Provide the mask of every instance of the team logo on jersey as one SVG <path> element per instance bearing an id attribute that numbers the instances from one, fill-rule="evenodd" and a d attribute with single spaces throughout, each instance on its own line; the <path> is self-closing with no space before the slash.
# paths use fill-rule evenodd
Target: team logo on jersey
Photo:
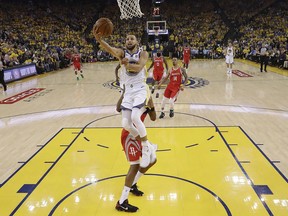
<path id="1" fill-rule="evenodd" d="M 184 86 L 187 88 L 198 88 L 203 87 L 209 84 L 209 81 L 202 78 L 196 77 L 188 77 L 188 81 L 186 85 Z M 103 84 L 103 86 L 108 88 L 115 89 L 120 89 L 119 82 L 115 81 L 111 80 L 113 81 L 109 81 Z M 151 86 L 152 80 L 152 78 L 147 78 L 146 83 L 150 86 Z M 160 87 L 164 88 L 167 86 L 164 84 Z"/>

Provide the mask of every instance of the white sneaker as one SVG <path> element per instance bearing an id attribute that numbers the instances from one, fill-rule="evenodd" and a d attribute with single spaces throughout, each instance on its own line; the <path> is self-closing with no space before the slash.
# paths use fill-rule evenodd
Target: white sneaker
<path id="1" fill-rule="evenodd" d="M 156 160 L 157 159 L 156 152 L 158 148 L 158 145 L 156 144 L 151 143 L 152 150 L 150 158 L 150 163 L 154 163 Z"/>
<path id="2" fill-rule="evenodd" d="M 152 145 L 150 144 L 147 146 L 143 146 L 142 149 L 142 158 L 140 162 L 140 166 L 143 168 L 145 168 L 149 166 L 150 162 L 151 159 L 150 159 L 152 152 Z"/>

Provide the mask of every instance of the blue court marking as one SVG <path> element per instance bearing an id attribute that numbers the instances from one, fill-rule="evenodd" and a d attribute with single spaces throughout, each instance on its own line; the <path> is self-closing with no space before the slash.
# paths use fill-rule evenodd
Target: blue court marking
<path id="1" fill-rule="evenodd" d="M 71 143 L 69 147 L 63 152 L 55 162 L 47 171 L 41 178 L 36 185 L 37 187 L 40 183 L 44 178 L 51 170 L 60 159 L 71 146 L 81 133 L 83 133 L 86 127 L 95 122 L 100 120 L 119 115 L 120 114 L 113 114 L 115 115 L 106 116 L 95 120 L 91 122 L 84 127 L 82 129 Z M 187 116 L 192 116 L 203 119 L 209 122 L 213 125 L 215 129 L 220 135 L 231 152 L 242 171 L 248 179 L 250 179 L 245 171 L 241 165 L 237 160 L 237 159 L 224 138 L 216 125 L 211 121 L 210 120 L 203 117 L 185 113 L 179 113 L 177 114 L 189 115 Z M 271 164 L 279 173 L 287 182 L 286 178 L 278 169 L 260 149 L 255 145 L 259 150 Z M 24 198 L 14 210 L 12 213 L 13 214 L 17 211 L 27 198 L 28 198 L 29 194 L 24 197 Z M 17 173 L 25 164 L 24 165 L 17 169 L 1 186 L 5 183 Z M 270 215 L 273 215 L 269 208 L 264 201 L 262 202 L 267 211 Z M 56 136 L 61 132 L 63 128 L 55 134 L 45 145 L 44 147 Z M 40 148 L 27 162 L 33 158 L 39 151 L 43 149 L 44 148 Z M 251 139 L 245 132 L 241 127 L 239 127 L 254 144 L 256 144 Z M 261 201 L 261 197 L 259 197 L 260 199 Z M 196 127 L 199 128 L 199 126 Z M 107 127 L 110 128 L 112 127 Z"/>
<path id="2" fill-rule="evenodd" d="M 246 177 L 251 183 L 251 186 L 255 192 L 258 196 L 259 199 L 266 210 L 270 216 L 272 216 L 274 215 L 270 209 L 266 202 L 261 200 L 261 196 L 259 196 L 255 190 L 253 182 L 242 165 L 241 163 L 246 162 L 248 162 L 249 161 L 242 161 L 242 162 L 238 160 L 238 159 L 234 153 L 224 137 L 223 136 L 219 130 L 218 129 L 219 134 L 227 147 L 234 159 L 243 173 Z M 241 129 L 240 126 L 239 128 Z M 246 136 L 246 133 L 245 134 Z M 250 163 L 250 160 L 249 162 Z"/>
<path id="3" fill-rule="evenodd" d="M 33 192 L 34 188 L 35 190 L 36 184 L 25 184 L 16 192 L 19 193 L 29 193 Z"/>
<path id="4" fill-rule="evenodd" d="M 286 177 L 274 164 L 268 157 L 261 149 L 261 147 L 260 149 L 258 145 L 257 147 L 257 145 L 248 135 L 244 130 L 245 129 L 242 129 L 239 125 L 239 127 L 241 130 L 248 138 L 260 152 L 272 166 L 283 178 L 288 184 L 288 179 Z"/>
<path id="5" fill-rule="evenodd" d="M 81 134 L 84 130 L 82 129 L 71 142 L 68 147 L 64 150 L 56 160 L 55 162 L 51 162 L 53 163 L 47 170 L 35 185 L 35 188 L 39 185 L 48 174 L 60 160 L 77 139 Z M 14 215 L 22 205 L 29 196 L 31 194 L 27 194 L 21 201 L 17 206 L 12 212 L 11 215 Z M 46 143 L 44 147 L 57 135 L 63 130 L 63 128 L 57 133 Z M 111 115 L 100 118 L 98 120 L 100 120 L 111 117 L 116 116 L 115 114 L 113 115 Z M 43 149 L 44 148 L 42 148 L 38 150 L 27 162 L 31 160 L 39 151 Z M 11 176 L 9 178 L 9 179 L 13 177 L 12 176 L 14 176 L 16 172 Z M 22 166 L 16 171 L 18 172 L 23 166 Z M 95 122 L 97 121 L 97 119 L 94 121 L 92 122 Z"/>
<path id="6" fill-rule="evenodd" d="M 259 197 L 264 194 L 265 195 L 273 195 L 273 193 L 268 186 L 269 185 L 253 185 L 253 187 L 255 191 Z"/>
<path id="7" fill-rule="evenodd" d="M 150 176 L 163 177 L 170 178 L 186 182 L 194 185 L 204 190 L 210 194 L 218 201 L 219 201 L 222 206 L 225 210 L 227 215 L 230 216 L 232 216 L 232 214 L 225 202 L 216 194 L 212 191 L 205 187 L 195 182 L 182 178 L 174 176 L 162 174 L 146 174 L 144 175 Z M 122 177 L 126 177 L 126 174 L 124 175 L 113 176 L 101 179 L 98 180 L 87 184 L 80 187 L 72 191 L 63 197 L 53 208 L 48 215 L 48 216 L 52 216 L 59 206 L 69 197 L 76 192 L 77 192 L 87 187 L 100 182 L 116 178 Z"/>
<path id="8" fill-rule="evenodd" d="M 281 161 L 270 161 L 273 163 L 281 163 Z"/>

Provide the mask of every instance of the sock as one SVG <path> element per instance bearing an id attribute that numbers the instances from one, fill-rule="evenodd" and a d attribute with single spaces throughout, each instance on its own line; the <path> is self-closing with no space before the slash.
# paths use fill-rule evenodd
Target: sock
<path id="1" fill-rule="evenodd" d="M 143 176 L 144 174 L 139 171 L 138 171 L 134 179 L 132 186 L 138 182 L 139 178 Z"/>
<path id="2" fill-rule="evenodd" d="M 121 205 L 127 198 L 128 200 L 129 191 L 130 193 L 130 188 L 126 186 L 124 186 L 121 196 L 119 202 Z"/>

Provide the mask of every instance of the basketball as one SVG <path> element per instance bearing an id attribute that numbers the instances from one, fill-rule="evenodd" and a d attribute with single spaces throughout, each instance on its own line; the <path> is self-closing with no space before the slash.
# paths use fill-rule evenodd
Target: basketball
<path id="1" fill-rule="evenodd" d="M 101 18 L 97 20 L 93 28 L 93 30 L 95 33 L 99 33 L 100 34 L 104 37 L 107 37 L 111 35 L 113 31 L 113 24 L 110 19 L 106 18 Z"/>

